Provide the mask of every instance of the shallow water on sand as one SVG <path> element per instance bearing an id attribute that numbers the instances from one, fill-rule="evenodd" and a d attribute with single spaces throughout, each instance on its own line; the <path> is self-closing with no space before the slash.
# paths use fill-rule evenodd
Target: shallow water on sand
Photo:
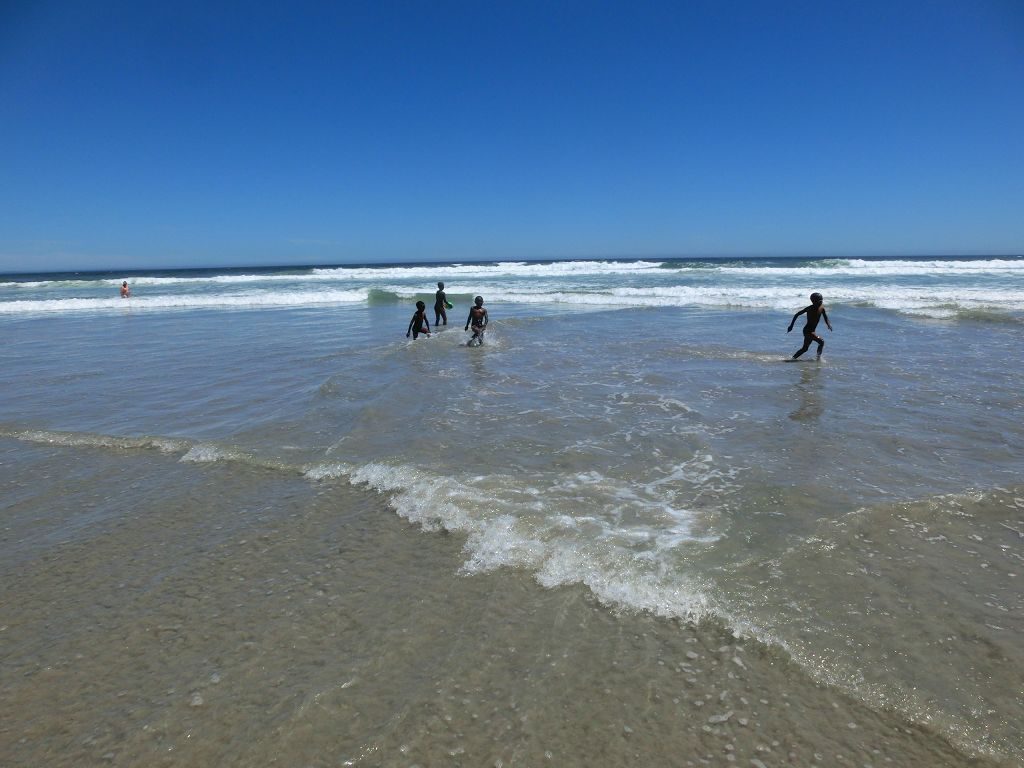
<path id="1" fill-rule="evenodd" d="M 786 764 L 931 766 L 1021 762 L 1024 652 L 1020 579 L 1024 570 L 1024 409 L 1019 319 L 992 311 L 929 316 L 854 303 L 832 304 L 824 359 L 787 363 L 800 338 L 784 333 L 790 314 L 765 306 L 732 307 L 723 269 L 719 305 L 609 307 L 592 301 L 488 301 L 493 323 L 483 349 L 466 349 L 460 289 L 448 328 L 416 343 L 403 337 L 412 308 L 381 297 L 333 305 L 241 309 L 204 283 L 201 305 L 180 283 L 158 303 L 69 310 L 66 299 L 35 298 L 60 310 L 0 312 L 0 560 L 5 588 L 0 625 L 0 754 L 15 765 L 149 764 L 586 765 Z M 646 286 L 626 286 L 619 298 L 648 300 L 675 278 L 657 269 Z M 934 290 L 955 291 L 948 274 Z M 509 293 L 550 288 L 524 283 Z"/>
<path id="2" fill-rule="evenodd" d="M 184 463 L 156 451 L 124 452 L 114 469 L 105 449 L 34 446 L 3 440 L 0 450 L 5 465 L 16 453 L 20 480 L 4 479 L 4 496 L 20 495 L 20 506 L 9 508 L 3 546 L 23 552 L 21 563 L 4 560 L 5 608 L 0 747 L 9 765 L 727 765 L 976 765 L 934 732 L 817 682 L 776 647 L 736 637 L 716 621 L 690 625 L 648 615 L 610 611 L 579 585 L 547 590 L 520 571 L 457 576 L 462 557 L 460 537 L 427 536 L 390 513 L 380 495 L 332 479 L 315 483 L 257 467 Z M 19 513 L 44 497 L 47 516 L 28 520 Z M 59 476 L 68 486 L 39 491 Z"/>

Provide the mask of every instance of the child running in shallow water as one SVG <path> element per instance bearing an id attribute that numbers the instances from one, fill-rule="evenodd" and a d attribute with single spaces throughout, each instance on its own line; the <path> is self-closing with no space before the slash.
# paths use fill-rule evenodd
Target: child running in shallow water
<path id="1" fill-rule="evenodd" d="M 425 309 L 425 303 L 422 301 L 416 301 L 416 311 L 410 321 L 406 334 L 407 338 L 412 334 L 412 338 L 415 340 L 421 332 L 430 337 L 430 328 Z"/>
<path id="2" fill-rule="evenodd" d="M 817 358 L 821 358 L 825 342 L 823 338 L 815 333 L 819 320 L 823 319 L 830 332 L 833 330 L 828 318 L 823 302 L 822 293 L 815 292 L 810 295 L 811 304 L 795 314 L 789 325 L 787 332 L 791 332 L 798 317 L 806 312 L 806 321 L 803 331 L 804 345 L 792 355 L 792 359 L 796 359 L 809 349 L 812 342 L 817 342 L 818 346 L 817 353 Z"/>
<path id="3" fill-rule="evenodd" d="M 488 315 L 487 311 L 483 306 L 483 298 L 477 295 L 474 300 L 474 306 L 470 308 L 466 323 L 464 330 L 469 330 L 472 324 L 473 334 L 471 339 L 467 342 L 467 346 L 478 346 L 483 344 L 484 333 L 486 329 L 488 321 Z"/>

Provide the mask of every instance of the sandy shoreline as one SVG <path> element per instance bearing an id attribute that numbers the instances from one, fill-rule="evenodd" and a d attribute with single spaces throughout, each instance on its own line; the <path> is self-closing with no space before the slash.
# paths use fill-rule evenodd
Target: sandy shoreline
<path id="1" fill-rule="evenodd" d="M 14 445 L 5 440 L 5 465 L 17 450 L 18 473 L 3 473 L 4 498 L 12 498 L 4 540 L 3 663 L 0 682 L 0 752 L 9 766 L 151 765 L 421 765 L 727 765 L 974 766 L 998 764 L 964 756 L 938 735 L 815 683 L 780 650 L 733 637 L 721 628 L 609 611 L 578 586 L 544 590 L 527 574 L 510 570 L 462 577 L 461 537 L 426 533 L 398 518 L 379 495 L 342 482 L 283 479 L 250 467 L 188 465 L 154 452 L 112 456 L 101 450 Z M 19 511 L 46 506 L 46 518 L 19 519 Z"/>

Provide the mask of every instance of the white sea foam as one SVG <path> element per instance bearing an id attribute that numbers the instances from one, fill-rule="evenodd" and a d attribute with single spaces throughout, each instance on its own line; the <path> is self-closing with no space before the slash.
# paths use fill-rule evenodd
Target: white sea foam
<path id="1" fill-rule="evenodd" d="M 964 311 L 1024 312 L 1024 259 L 894 260 L 824 259 L 804 262 L 750 262 L 567 261 L 542 264 L 519 262 L 488 264 L 420 265 L 320 268 L 304 272 L 175 276 L 137 276 L 130 280 L 137 294 L 127 302 L 116 295 L 117 279 L 11 282 L 0 284 L 0 314 L 56 313 L 121 309 L 247 309 L 360 304 L 377 298 L 407 300 L 430 292 L 436 279 L 447 281 L 450 296 L 467 293 L 484 295 L 488 303 L 548 304 L 586 308 L 664 307 L 741 308 L 789 311 L 800 304 L 811 290 L 822 290 L 829 305 L 849 303 L 895 310 L 906 314 L 945 317 Z"/>
<path id="2" fill-rule="evenodd" d="M 472 485 L 481 481 L 500 489 L 502 477 L 487 476 L 462 482 L 407 466 L 373 462 L 357 466 L 344 463 L 321 463 L 298 467 L 262 458 L 235 447 L 167 438 L 118 436 L 36 430 L 4 430 L 1 434 L 25 441 L 66 446 L 123 449 L 155 449 L 164 452 L 183 452 L 179 461 L 189 463 L 235 462 L 282 471 L 296 471 L 313 481 L 347 478 L 351 484 L 366 485 L 388 496 L 388 502 L 398 514 L 430 531 L 447 530 L 466 534 L 464 572 L 470 574 L 517 567 L 533 572 L 538 582 L 547 588 L 578 583 L 587 586 L 598 599 L 615 608 L 653 612 L 663 616 L 697 620 L 713 614 L 726 621 L 732 620 L 709 599 L 707 589 L 660 561 L 655 551 L 636 551 L 618 541 L 648 542 L 654 538 L 653 528 L 613 531 L 615 524 L 596 515 L 550 514 L 545 505 L 539 512 L 533 502 L 512 501 Z M 677 525 L 663 530 L 663 536 L 678 536 L 677 544 L 689 536 L 690 513 L 683 510 L 665 510 Z M 609 479 L 595 471 L 568 477 L 559 487 L 610 485 Z M 620 489 L 619 502 L 641 502 L 633 493 Z M 509 478 L 509 486 L 520 491 L 512 496 L 521 499 L 522 487 Z M 602 490 L 616 495 L 613 487 Z"/>
<path id="3" fill-rule="evenodd" d="M 807 302 L 807 288 L 786 286 L 666 286 L 635 288 L 617 288 L 605 291 L 579 292 L 556 291 L 544 292 L 504 288 L 494 285 L 481 290 L 489 303 L 562 304 L 597 308 L 656 307 L 685 307 L 763 309 L 791 311 Z M 903 313 L 943 317 L 961 310 L 1024 311 L 1024 290 L 1010 288 L 896 286 L 880 285 L 871 287 L 835 285 L 830 287 L 826 297 L 827 305 L 855 304 L 899 311 Z"/>
<path id="4" fill-rule="evenodd" d="M 688 307 L 765 309 L 789 311 L 806 300 L 804 289 L 773 286 L 666 286 L 582 292 L 530 290 L 515 286 L 508 287 L 493 285 L 479 289 L 489 303 L 560 304 L 596 308 L 657 307 Z M 310 307 L 360 303 L 368 298 L 367 290 L 345 291 L 299 291 L 234 294 L 163 295 L 134 298 L 129 301 L 118 298 L 67 298 L 0 302 L 0 314 L 21 314 L 122 310 L 211 309 L 252 309 L 282 307 Z M 1024 290 L 1011 288 L 891 286 L 861 287 L 837 285 L 830 288 L 825 300 L 829 304 L 857 304 L 895 310 L 903 313 L 942 317 L 964 310 L 1024 311 Z M 392 291 L 399 295 L 416 296 L 417 291 L 399 289 Z"/>
<path id="5" fill-rule="evenodd" d="M 553 514 L 547 503 L 540 514 L 533 515 L 533 503 L 513 502 L 448 477 L 438 477 L 410 467 L 371 463 L 353 470 L 349 476 L 352 484 L 364 484 L 388 495 L 388 502 L 400 516 L 427 529 L 457 531 L 466 534 L 464 573 L 481 573 L 509 567 L 531 570 L 540 584 L 549 587 L 578 583 L 585 585 L 603 602 L 621 609 L 650 611 L 659 615 L 696 620 L 713 613 L 707 591 L 661 561 L 658 553 L 695 539 L 690 531 L 693 514 L 681 509 L 660 509 L 659 521 L 670 520 L 668 526 L 626 528 L 596 515 Z M 597 472 L 564 478 L 558 487 L 564 491 L 578 485 L 591 486 L 610 482 Z M 634 494 L 619 493 L 620 503 L 648 506 Z M 657 540 L 657 549 L 634 550 L 631 545 Z M 308 477 L 338 476 L 334 471 L 323 473 L 306 472 Z M 486 477 L 488 485 L 500 484 L 500 478 Z"/>
<path id="6" fill-rule="evenodd" d="M 225 460 L 237 460 L 243 456 L 240 452 L 205 443 L 192 446 L 179 460 L 183 462 L 207 463 Z"/>
<path id="7" fill-rule="evenodd" d="M 409 467 L 394 467 L 380 463 L 370 463 L 359 467 L 351 473 L 350 480 L 353 484 L 364 484 L 380 492 L 394 494 L 390 500 L 391 505 L 404 517 L 412 522 L 418 523 L 428 530 L 472 531 L 475 527 L 474 520 L 464 513 L 458 502 L 459 498 L 480 497 L 468 488 L 459 486 L 451 479 L 432 476 Z"/>
<path id="8" fill-rule="evenodd" d="M 606 274 L 610 275 L 636 273 L 661 268 L 662 261 L 560 261 L 544 264 L 521 262 L 504 262 L 489 264 L 413 265 L 368 267 L 334 267 L 316 268 L 303 272 L 236 274 L 217 274 L 182 276 L 155 276 L 141 275 L 127 278 L 130 286 L 171 286 L 213 284 L 218 285 L 290 282 L 332 282 L 343 281 L 377 283 L 383 280 L 404 280 L 423 279 L 429 285 L 439 280 L 449 280 L 461 277 L 556 277 Z M 0 282 L 0 287 L 29 288 L 96 285 L 118 288 L 124 277 L 93 280 L 16 281 Z"/>
<path id="9" fill-rule="evenodd" d="M 311 273 L 270 273 L 266 274 L 212 274 L 200 276 L 160 276 L 140 275 L 129 277 L 127 281 L 131 287 L 154 287 L 201 286 L 205 284 L 220 285 L 292 282 L 323 282 L 337 279 L 329 275 L 318 275 Z M 117 290 L 126 278 L 111 278 L 68 280 L 11 281 L 0 282 L 0 288 L 12 288 L 27 289 L 50 288 L 86 289 L 93 287 L 107 287 Z"/>
<path id="10" fill-rule="evenodd" d="M 335 268 L 314 270 L 314 275 L 335 279 L 364 280 L 368 281 L 422 279 L 429 284 L 438 280 L 447 281 L 469 276 L 474 280 L 511 277 L 538 278 L 597 275 L 621 275 L 661 269 L 662 261 L 559 261 L 543 264 L 524 262 L 504 262 L 493 264 L 459 264 L 439 266 L 414 266 L 367 268 Z"/>
<path id="11" fill-rule="evenodd" d="M 869 277 L 884 276 L 982 276 L 989 273 L 994 276 L 1013 275 L 1024 275 L 1024 259 L 947 260 L 889 260 L 839 259 L 816 262 L 811 265 L 796 266 L 764 265 L 737 265 L 709 266 L 712 270 L 728 274 L 787 278 L 859 276 Z"/>
<path id="12" fill-rule="evenodd" d="M 322 480 L 341 478 L 351 476 L 355 468 L 351 465 L 343 463 L 330 463 L 328 464 L 317 464 L 308 466 L 303 469 L 303 475 L 308 479 L 317 481 Z"/>
<path id="13" fill-rule="evenodd" d="M 735 486 L 735 479 L 743 470 L 739 467 L 730 465 L 720 466 L 710 454 L 698 454 L 691 459 L 671 468 L 668 473 L 645 484 L 644 488 L 649 494 L 654 494 L 662 487 L 682 484 L 698 489 L 697 496 L 706 492 L 721 493 Z"/>
<path id="14" fill-rule="evenodd" d="M 343 478 L 356 485 L 365 485 L 387 496 L 388 503 L 399 515 L 429 531 L 448 530 L 466 535 L 463 571 L 469 575 L 513 567 L 530 571 L 543 587 L 583 584 L 602 602 L 614 608 L 650 612 L 663 616 L 695 621 L 714 614 L 731 625 L 735 622 L 709 596 L 711 590 L 662 560 L 664 552 L 694 538 L 690 530 L 694 514 L 646 500 L 595 470 L 561 478 L 553 487 L 554 497 L 543 489 L 523 490 L 521 478 L 475 477 L 460 481 L 409 466 L 372 462 L 357 466 L 341 462 L 314 464 L 298 467 L 262 458 L 236 447 L 163 438 L 129 438 L 91 434 L 22 430 L 3 433 L 21 440 L 61 445 L 132 449 L 154 448 L 166 452 L 184 452 L 179 461 L 189 463 L 235 462 L 282 471 L 297 471 L 313 482 Z M 607 518 L 599 514 L 554 513 L 549 507 L 560 493 L 576 492 L 587 487 L 614 499 L 614 506 L 631 505 L 639 518 L 650 517 L 651 525 L 623 526 L 617 515 Z M 701 455 L 685 471 L 688 482 L 704 482 L 714 474 L 708 468 L 713 459 Z M 539 508 L 535 499 L 546 499 Z"/>
<path id="15" fill-rule="evenodd" d="M 569 546 L 553 546 L 549 551 L 536 576 L 538 583 L 549 588 L 578 583 L 585 585 L 601 602 L 614 607 L 645 611 L 661 616 L 697 621 L 715 614 L 727 620 L 720 610 L 716 609 L 708 595 L 708 588 L 697 584 L 675 572 L 669 577 L 637 569 L 626 553 L 621 553 L 609 563 L 604 563 L 602 558 Z"/>
<path id="16" fill-rule="evenodd" d="M 753 260 L 739 263 L 735 260 L 675 261 L 643 260 L 636 261 L 594 260 L 560 261 L 546 263 L 504 262 L 489 264 L 460 263 L 444 265 L 406 265 L 367 267 L 328 267 L 292 272 L 236 274 L 212 274 L 181 276 L 138 275 L 127 278 L 131 286 L 154 287 L 217 285 L 221 286 L 257 284 L 347 282 L 377 284 L 383 281 L 424 281 L 428 287 L 437 280 L 452 281 L 468 278 L 474 281 L 497 278 L 556 279 L 608 275 L 696 273 L 789 278 L 809 277 L 874 276 L 1024 275 L 1024 259 L 995 258 L 991 259 L 874 260 L 850 259 L 799 260 L 796 266 L 777 261 L 760 264 Z M 99 286 L 115 288 L 121 284 L 123 277 L 97 279 L 10 281 L 0 282 L 0 288 L 26 289 Z"/>
<path id="17" fill-rule="evenodd" d="M 137 297 L 127 300 L 118 297 L 108 298 L 67 298 L 0 302 L 0 313 L 11 314 L 93 311 L 116 309 L 235 309 L 312 306 L 359 303 L 367 300 L 367 290 L 336 290 L 332 291 L 297 291 L 236 294 L 171 294 Z"/>
<path id="18" fill-rule="evenodd" d="M 171 453 L 187 451 L 191 445 L 189 441 L 158 437 L 126 437 L 110 435 L 42 430 L 0 430 L 0 435 L 30 442 L 71 447 L 97 447 L 129 450 L 136 449 L 154 449 L 164 453 Z"/>
<path id="19" fill-rule="evenodd" d="M 45 280 L 43 281 L 0 281 L 0 288 L 30 289 L 63 285 L 71 286 L 75 283 L 71 281 L 53 281 Z M 109 281 L 103 281 L 101 282 L 109 283 Z"/>

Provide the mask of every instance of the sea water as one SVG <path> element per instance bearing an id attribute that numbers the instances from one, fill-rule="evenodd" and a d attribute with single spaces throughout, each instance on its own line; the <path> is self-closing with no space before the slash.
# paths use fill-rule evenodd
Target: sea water
<path id="1" fill-rule="evenodd" d="M 9 764 L 121 764 L 614 765 L 788 764 L 1013 765 L 1023 760 L 1024 398 L 1024 258 L 974 259 L 806 259 L 530 262 L 12 276 L 0 279 L 0 543 L 5 591 L 0 628 L 0 750 Z M 823 357 L 789 361 L 802 336 L 785 328 L 813 291 L 823 292 L 830 323 Z M 484 347 L 467 348 L 467 311 L 478 294 L 491 317 Z M 425 301 L 434 334 L 414 341 L 404 336 L 417 299 Z M 438 280 L 454 305 L 439 328 L 431 308 Z"/>

